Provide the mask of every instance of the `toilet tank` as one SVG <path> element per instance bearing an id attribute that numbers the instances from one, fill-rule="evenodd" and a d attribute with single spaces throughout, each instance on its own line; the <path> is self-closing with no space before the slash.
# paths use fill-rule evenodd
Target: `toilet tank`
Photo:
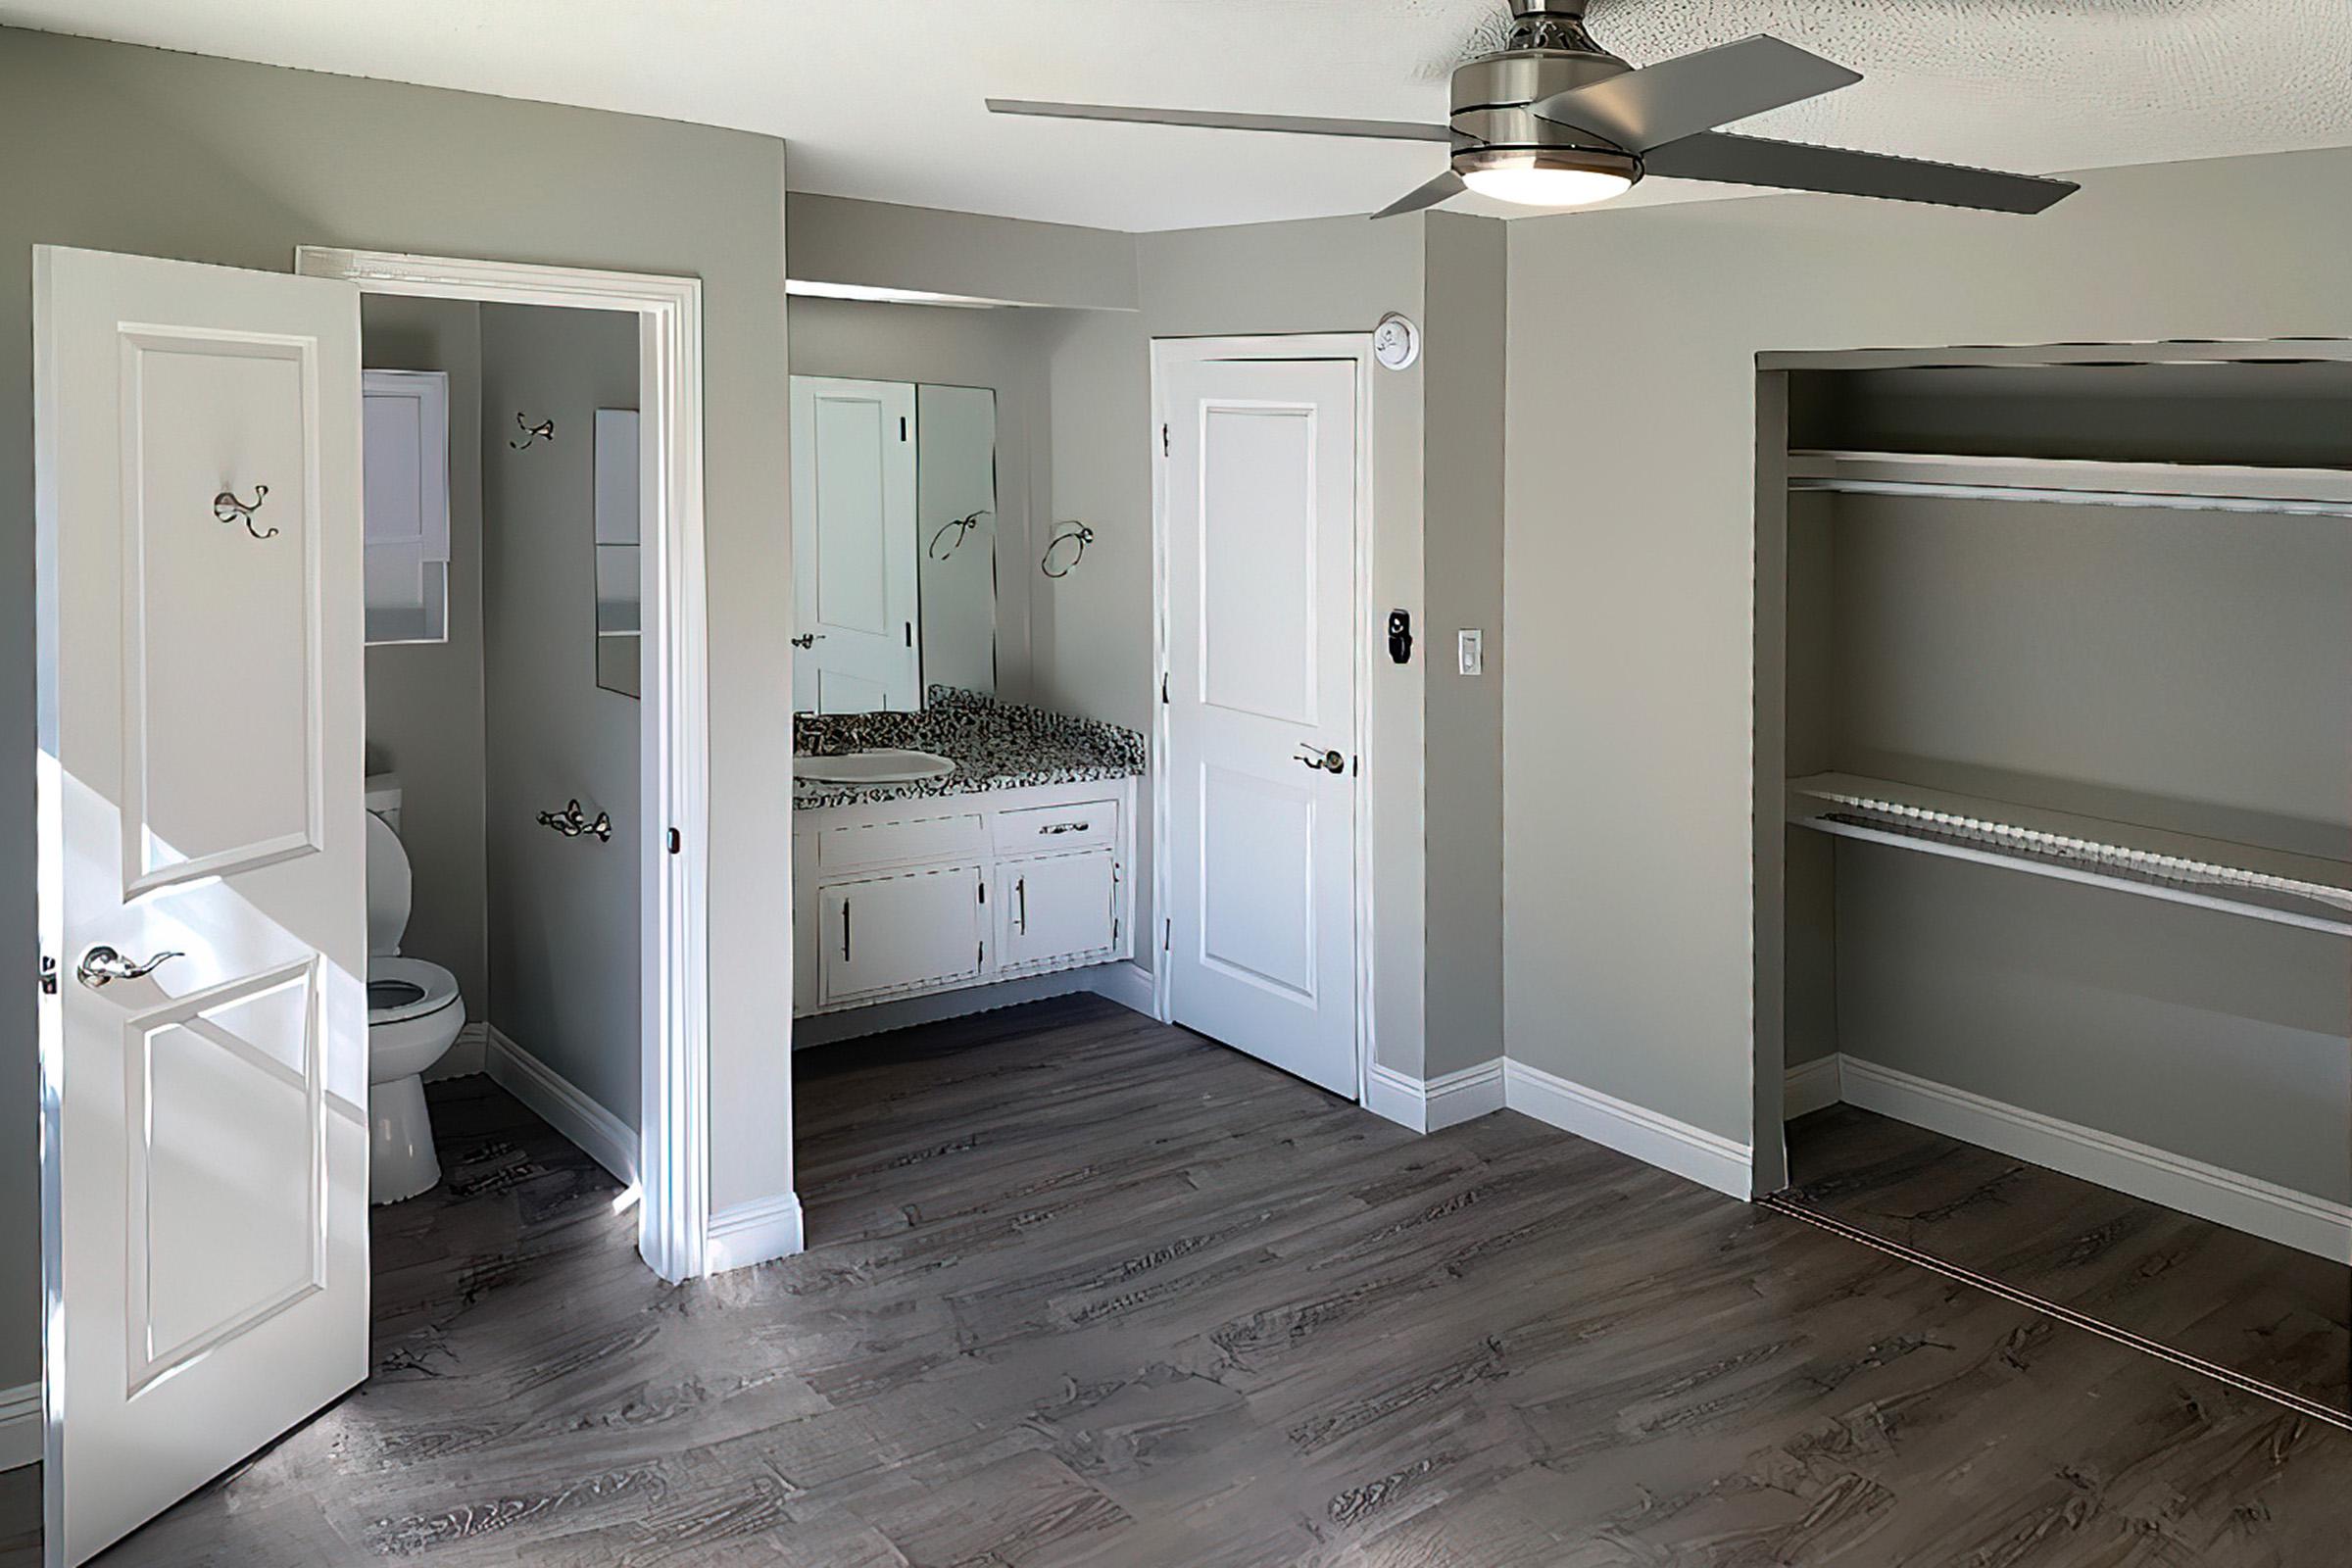
<path id="1" fill-rule="evenodd" d="M 364 803 L 367 810 L 379 816 L 397 833 L 401 825 L 402 787 L 397 773 L 367 775 L 364 785 Z"/>

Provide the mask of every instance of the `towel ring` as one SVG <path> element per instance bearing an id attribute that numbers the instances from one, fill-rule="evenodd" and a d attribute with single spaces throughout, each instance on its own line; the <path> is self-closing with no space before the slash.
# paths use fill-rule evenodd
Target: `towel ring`
<path id="1" fill-rule="evenodd" d="M 534 425 L 527 421 L 526 416 L 518 410 L 515 416 L 515 422 L 522 435 L 521 440 L 510 439 L 510 446 L 516 450 L 526 449 L 539 439 L 551 442 L 555 439 L 555 420 L 551 416 Z"/>
<path id="2" fill-rule="evenodd" d="M 1089 525 L 1074 521 L 1060 525 L 1045 552 L 1040 564 L 1042 573 L 1049 578 L 1057 579 L 1067 576 L 1081 561 L 1085 550 L 1095 540 L 1095 532 Z M 1056 552 L 1066 545 L 1074 546 L 1057 559 Z"/>
<path id="3" fill-rule="evenodd" d="M 989 514 L 987 509 L 979 509 L 962 517 L 950 519 L 935 532 L 926 547 L 926 555 L 934 561 L 944 561 L 956 551 L 978 526 L 981 518 Z M 953 531 L 955 536 L 943 551 L 940 547 L 940 542 Z"/>

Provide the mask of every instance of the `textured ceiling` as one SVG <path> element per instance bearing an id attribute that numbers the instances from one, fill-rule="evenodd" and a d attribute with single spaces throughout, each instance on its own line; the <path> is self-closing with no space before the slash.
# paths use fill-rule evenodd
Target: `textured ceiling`
<path id="1" fill-rule="evenodd" d="M 1446 114 L 1445 74 L 1505 13 L 1504 0 L 440 0 L 367 5 L 337 0 L 0 0 L 0 22 L 270 63 L 717 123 L 785 136 L 793 188 L 1137 230 L 1369 211 L 1438 171 L 1433 146 L 998 119 L 980 108 L 987 95 L 1438 121 Z M 1768 30 L 1864 72 L 1860 85 L 1742 124 L 1758 133 L 2039 172 L 2352 143 L 2352 0 L 1592 0 L 1592 30 L 1634 64 Z M 1632 200 L 1690 199 L 1733 191 L 1654 179 Z"/>

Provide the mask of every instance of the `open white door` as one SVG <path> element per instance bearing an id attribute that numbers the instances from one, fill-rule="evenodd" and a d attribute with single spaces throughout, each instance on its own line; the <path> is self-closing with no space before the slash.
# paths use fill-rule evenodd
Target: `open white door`
<path id="1" fill-rule="evenodd" d="M 76 1565 L 358 1384 L 368 1372 L 359 317 L 354 284 L 43 246 L 35 255 L 40 919 L 44 957 L 59 968 L 39 1010 L 42 1070 L 46 1555 Z"/>
<path id="2" fill-rule="evenodd" d="M 1354 889 L 1356 367 L 1350 360 L 1168 360 L 1163 377 L 1168 810 L 1165 879 L 1172 1019 L 1344 1096 L 1358 1098 Z"/>
<path id="3" fill-rule="evenodd" d="M 795 613 L 794 709 L 826 713 L 918 710 L 922 701 L 916 641 L 917 606 L 915 399 L 912 383 L 797 376 L 791 378 Z"/>

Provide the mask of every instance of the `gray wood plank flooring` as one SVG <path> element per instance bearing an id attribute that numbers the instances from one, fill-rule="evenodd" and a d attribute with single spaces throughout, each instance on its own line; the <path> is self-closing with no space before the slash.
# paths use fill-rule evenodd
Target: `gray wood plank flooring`
<path id="1" fill-rule="evenodd" d="M 2339 1568 L 2352 1536 L 2352 1437 L 1794 1221 L 1727 1200 L 1506 1111 L 1424 1140 L 1240 1055 L 1093 999 L 1069 999 L 804 1054 L 799 1078 L 800 1182 L 812 1246 L 805 1255 L 675 1290 L 644 1273 L 604 1176 L 484 1081 L 439 1085 L 433 1096 L 450 1181 L 438 1195 L 378 1213 L 377 1374 L 359 1393 L 110 1552 L 107 1567 L 367 1563 L 871 1568 L 1302 1564 L 1310 1568 L 1874 1568 L 2182 1565 Z"/>
<path id="2" fill-rule="evenodd" d="M 1855 1107 L 1839 1104 L 1797 1120 L 1788 1130 L 1794 1199 L 1835 1219 L 2336 1409 L 2352 1413 L 2352 1268 L 2067 1175 Z"/>

